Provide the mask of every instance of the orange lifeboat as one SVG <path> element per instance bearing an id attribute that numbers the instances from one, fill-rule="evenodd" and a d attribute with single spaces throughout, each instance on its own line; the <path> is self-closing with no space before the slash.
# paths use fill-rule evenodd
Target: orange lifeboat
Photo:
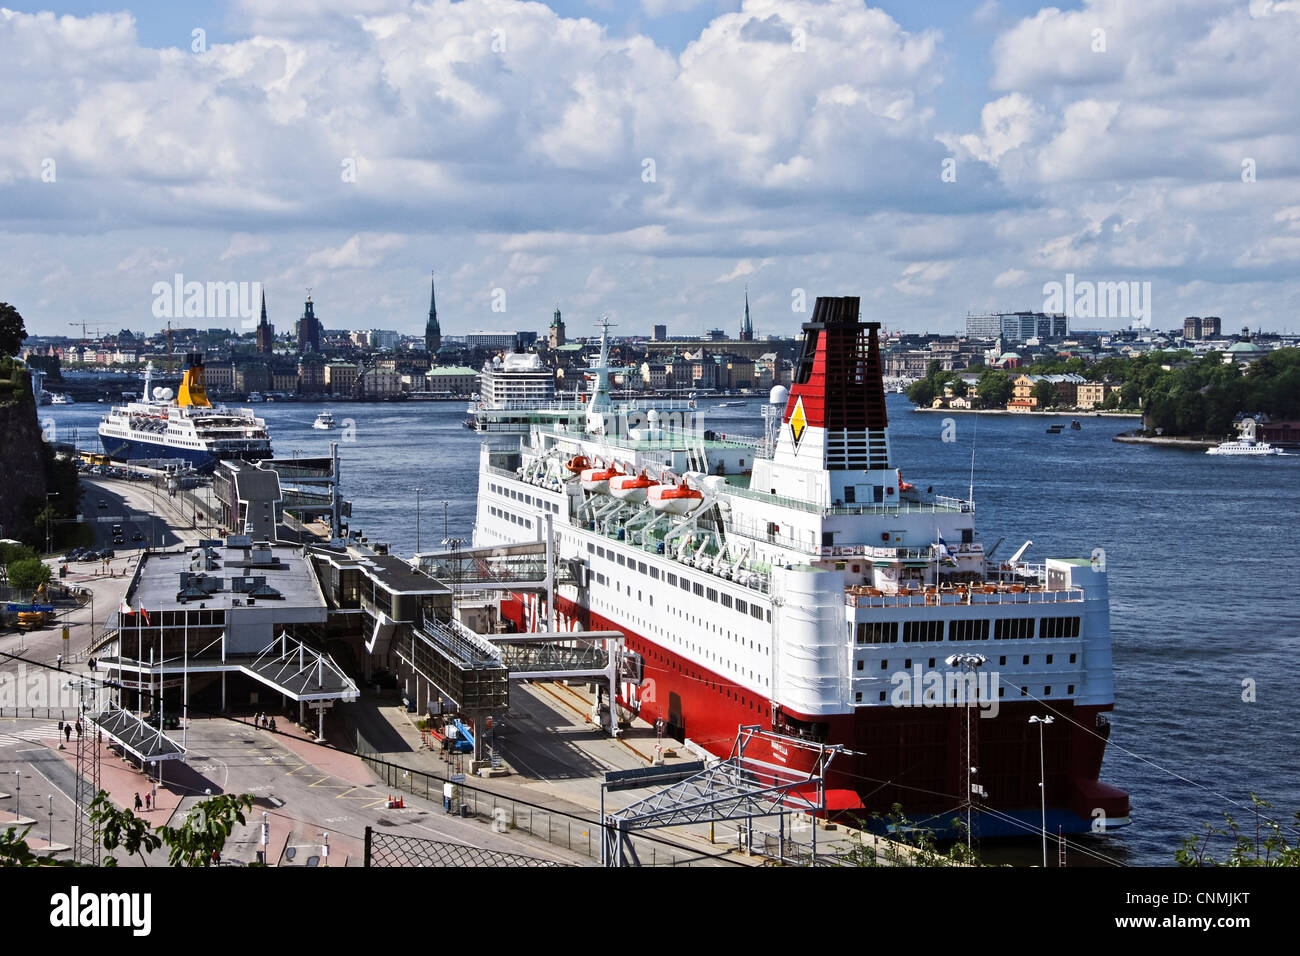
<path id="1" fill-rule="evenodd" d="M 564 466 L 569 472 L 576 475 L 591 467 L 591 463 L 584 455 L 575 455 Z"/>
<path id="2" fill-rule="evenodd" d="M 649 478 L 643 469 L 639 475 L 628 475 L 612 477 L 609 481 L 609 490 L 614 497 L 635 502 L 642 502 L 646 501 L 648 490 L 659 485 L 658 481 Z"/>
<path id="3" fill-rule="evenodd" d="M 607 468 L 592 468 L 583 470 L 580 475 L 581 484 L 584 490 L 595 493 L 604 493 L 608 491 L 610 479 L 625 474 L 614 464 Z"/>
<path id="4" fill-rule="evenodd" d="M 679 515 L 688 513 L 698 507 L 702 503 L 703 493 L 690 487 L 684 480 L 680 485 L 657 485 L 647 489 L 647 503 L 655 510 Z"/>

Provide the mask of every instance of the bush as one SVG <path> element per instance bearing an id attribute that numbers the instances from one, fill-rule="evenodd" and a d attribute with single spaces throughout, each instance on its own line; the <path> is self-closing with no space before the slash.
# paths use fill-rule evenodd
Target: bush
<path id="1" fill-rule="evenodd" d="M 39 559 L 34 557 L 19 560 L 12 563 L 8 566 L 8 580 L 11 587 L 20 590 L 34 590 L 40 586 L 49 582 L 52 576 L 50 568 Z"/>

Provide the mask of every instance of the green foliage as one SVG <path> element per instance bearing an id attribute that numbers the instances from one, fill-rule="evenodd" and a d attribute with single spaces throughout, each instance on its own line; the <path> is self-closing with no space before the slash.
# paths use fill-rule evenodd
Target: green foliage
<path id="1" fill-rule="evenodd" d="M 889 836 L 882 854 L 873 847 L 859 842 L 839 856 L 844 865 L 859 866 L 943 867 L 950 866 L 981 866 L 978 855 L 968 850 L 964 840 L 965 822 L 955 817 L 951 823 L 961 836 L 946 853 L 939 849 L 932 830 L 915 825 L 905 817 L 900 804 L 894 804 L 888 816 L 884 818 L 874 813 L 871 819 L 887 823 Z"/>
<path id="2" fill-rule="evenodd" d="M 144 854 L 158 849 L 163 842 L 160 836 L 154 833 L 147 822 L 137 816 L 130 810 L 124 809 L 120 810 L 113 805 L 106 792 L 101 790 L 90 806 L 90 819 L 100 826 L 103 847 L 110 851 L 121 847 L 129 854 L 138 856 L 145 863 Z M 104 861 L 105 866 L 116 866 L 116 859 L 108 856 Z"/>
<path id="3" fill-rule="evenodd" d="M 199 802 L 189 811 L 181 827 L 164 826 L 153 828 L 130 810 L 115 807 L 106 791 L 100 790 L 89 809 L 90 818 L 100 827 L 102 845 L 108 850 L 122 849 L 147 864 L 145 855 L 167 846 L 169 864 L 173 866 L 204 867 L 211 865 L 214 852 L 220 853 L 235 825 L 245 823 L 244 811 L 251 809 L 253 802 L 251 794 L 224 794 Z M 33 853 L 24 840 L 31 828 L 18 835 L 13 827 L 0 834 L 0 866 L 77 866 L 75 861 L 51 861 Z M 111 856 L 104 859 L 104 866 L 117 866 L 117 860 Z"/>
<path id="4" fill-rule="evenodd" d="M 188 813 L 182 826 L 176 828 L 165 826 L 158 828 L 157 833 L 168 847 L 170 866 L 203 867 L 211 865 L 213 853 L 221 851 L 235 825 L 247 823 L 243 812 L 251 809 L 254 800 L 251 795 L 222 794 L 197 803 Z"/>
<path id="5" fill-rule="evenodd" d="M 12 356 L 17 354 L 24 340 L 28 337 L 22 317 L 15 307 L 5 302 L 0 302 L 0 356 Z"/>
<path id="6" fill-rule="evenodd" d="M 977 383 L 978 403 L 981 408 L 1003 408 L 1010 402 L 1013 395 L 1013 378 L 1003 370 L 989 369 L 981 373 Z"/>
<path id="7" fill-rule="evenodd" d="M 41 585 L 49 582 L 51 578 L 50 568 L 38 558 L 33 557 L 19 560 L 8 565 L 7 570 L 8 582 L 10 586 L 19 590 L 34 590 Z"/>
<path id="8" fill-rule="evenodd" d="M 1039 408 L 1052 408 L 1059 404 L 1058 392 L 1054 384 L 1046 380 L 1041 380 L 1033 385 L 1032 394 L 1037 401 Z"/>
<path id="9" fill-rule="evenodd" d="M 50 866 L 63 867 L 77 865 L 72 861 L 55 859 L 33 852 L 26 842 L 26 838 L 31 829 L 30 825 L 20 833 L 12 826 L 0 833 L 0 868 L 9 867 L 33 867 Z"/>
<path id="10" fill-rule="evenodd" d="M 1264 818 L 1260 811 L 1271 809 L 1271 804 L 1250 793 L 1256 821 L 1253 834 L 1241 832 L 1240 826 L 1228 813 L 1224 813 L 1227 829 L 1219 829 L 1205 823 L 1205 833 L 1202 837 L 1188 836 L 1174 855 L 1180 866 L 1247 867 L 1300 867 L 1300 842 L 1294 845 L 1288 842 L 1287 835 L 1276 821 Z M 1228 837 L 1232 842 L 1227 857 L 1220 861 L 1209 854 L 1210 842 L 1216 837 Z M 1294 815 L 1292 830 L 1300 829 L 1300 811 Z"/>
<path id="11" fill-rule="evenodd" d="M 26 559 L 39 557 L 39 552 L 35 549 L 26 545 L 2 543 L 0 547 L 0 568 L 7 568 L 10 564 Z"/>
<path id="12" fill-rule="evenodd" d="M 953 381 L 960 381 L 958 373 L 954 371 L 944 371 L 941 362 L 933 359 L 928 366 L 926 376 L 911 385 L 907 391 L 907 397 L 917 406 L 930 406 L 935 398 L 944 395 L 944 386 Z M 965 388 L 963 383 L 961 392 L 954 394 L 965 394 Z"/>

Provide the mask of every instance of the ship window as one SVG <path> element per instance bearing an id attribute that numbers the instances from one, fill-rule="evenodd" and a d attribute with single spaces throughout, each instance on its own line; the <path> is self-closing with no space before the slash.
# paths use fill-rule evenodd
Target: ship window
<path id="1" fill-rule="evenodd" d="M 1029 666 L 1030 659 L 1029 655 L 1024 655 L 1021 663 L 1025 666 Z"/>
<path id="2" fill-rule="evenodd" d="M 729 608 L 733 606 L 733 601 L 732 596 L 724 592 L 722 593 L 720 598 L 722 605 Z"/>
<path id="3" fill-rule="evenodd" d="M 1034 618 L 1012 618 L 1010 619 L 999 619 L 995 621 L 994 634 L 994 639 L 1023 639 L 1032 638 L 1034 634 Z"/>
<path id="4" fill-rule="evenodd" d="M 1046 685 L 1044 689 L 1044 696 L 1049 696 L 1051 693 L 1051 685 Z"/>
<path id="5" fill-rule="evenodd" d="M 684 577 L 682 577 L 679 582 L 679 586 L 684 590 L 689 592 L 691 588 L 690 582 Z"/>
<path id="6" fill-rule="evenodd" d="M 718 595 L 717 590 L 710 588 L 706 590 L 706 596 L 708 600 L 715 602 L 717 601 Z"/>
<path id="7" fill-rule="evenodd" d="M 649 573 L 652 579 L 658 580 L 660 576 L 659 569 L 653 566 L 649 566 Z"/>
<path id="8" fill-rule="evenodd" d="M 702 596 L 704 593 L 704 589 L 703 585 L 697 582 L 693 586 L 693 593 L 698 596 Z"/>
<path id="9" fill-rule="evenodd" d="M 676 574 L 668 571 L 666 575 L 667 579 L 667 583 L 671 586 L 675 586 L 678 580 Z"/>
<path id="10" fill-rule="evenodd" d="M 903 643 L 913 643 L 943 640 L 943 621 L 905 621 L 903 631 Z"/>
<path id="11" fill-rule="evenodd" d="M 856 626 L 856 643 L 861 644 L 871 644 L 896 643 L 898 639 L 898 621 L 878 622 L 859 622 Z"/>
<path id="12" fill-rule="evenodd" d="M 886 692 L 881 691 L 879 695 L 879 699 L 882 703 L 886 701 Z"/>
<path id="13" fill-rule="evenodd" d="M 1078 638 L 1080 629 L 1080 617 L 1060 617 L 1058 618 L 1043 618 L 1039 636 L 1045 638 Z"/>
<path id="14" fill-rule="evenodd" d="M 1069 664 L 1075 664 L 1077 660 L 1077 654 L 1070 654 L 1069 659 Z"/>
<path id="15" fill-rule="evenodd" d="M 606 553 L 604 547 L 597 547 L 596 552 L 598 556 L 602 559 L 606 557 Z"/>
<path id="16" fill-rule="evenodd" d="M 766 622 L 770 623 L 772 618 L 771 617 L 771 613 L 770 609 L 766 611 Z"/>
<path id="17" fill-rule="evenodd" d="M 591 543 L 587 543 L 586 547 L 589 554 L 594 553 L 595 549 L 594 545 Z"/>
<path id="18" fill-rule="evenodd" d="M 1006 656 L 999 656 L 999 666 L 1005 666 L 1007 661 Z"/>
<path id="19" fill-rule="evenodd" d="M 856 669 L 860 671 L 864 669 L 864 661 L 860 658 L 856 663 Z"/>
<path id="20" fill-rule="evenodd" d="M 952 620 L 949 627 L 949 640 L 955 641 L 978 640 L 987 640 L 989 635 L 989 621 L 985 619 L 978 619 L 974 620 Z"/>
<path id="21" fill-rule="evenodd" d="M 1054 655 L 1046 655 L 1045 663 L 1049 665 L 1053 663 L 1053 659 Z"/>
<path id="22" fill-rule="evenodd" d="M 763 620 L 763 609 L 758 605 L 750 604 L 750 616 L 760 620 Z"/>
<path id="23" fill-rule="evenodd" d="M 738 598 L 735 603 L 735 607 L 738 612 L 743 614 L 748 612 L 748 603 L 744 600 Z"/>
<path id="24" fill-rule="evenodd" d="M 855 698 L 856 702 L 861 702 L 863 696 L 861 692 L 857 692 Z"/>

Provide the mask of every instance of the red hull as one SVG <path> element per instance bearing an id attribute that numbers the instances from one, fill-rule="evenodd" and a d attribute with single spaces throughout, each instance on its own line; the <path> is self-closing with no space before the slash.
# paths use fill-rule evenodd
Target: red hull
<path id="1" fill-rule="evenodd" d="M 835 757 L 826 786 L 857 791 L 869 813 L 887 813 L 898 803 L 909 817 L 945 813 L 962 804 L 965 787 L 966 709 L 958 707 L 864 707 L 842 715 L 804 715 L 779 708 L 768 699 L 694 663 L 687 662 L 622 625 L 558 596 L 556 609 L 563 619 L 577 622 L 583 630 L 620 630 L 627 636 L 627 649 L 641 654 L 646 665 L 641 687 L 624 686 L 619 702 L 648 722 L 664 719 L 671 737 L 691 740 L 718 756 L 727 756 L 742 723 L 809 740 L 807 746 L 753 755 L 797 770 L 809 770 L 817 757 L 817 743 L 838 744 L 853 752 Z M 1098 781 L 1109 728 L 1097 724 L 1099 714 L 1111 707 L 1076 707 L 1069 701 L 1054 701 L 1055 723 L 1046 726 L 1043 750 L 1048 808 L 1068 811 L 1087 822 L 1100 810 L 1110 821 L 1128 818 L 1129 795 Z M 972 764 L 980 769 L 975 779 L 988 794 L 984 805 L 1007 812 L 1039 810 L 1039 727 L 1027 719 L 1046 710 L 1039 704 L 1003 701 L 995 718 L 980 718 L 978 709 L 971 710 Z M 525 601 L 507 601 L 501 611 L 521 629 L 526 629 Z"/>

